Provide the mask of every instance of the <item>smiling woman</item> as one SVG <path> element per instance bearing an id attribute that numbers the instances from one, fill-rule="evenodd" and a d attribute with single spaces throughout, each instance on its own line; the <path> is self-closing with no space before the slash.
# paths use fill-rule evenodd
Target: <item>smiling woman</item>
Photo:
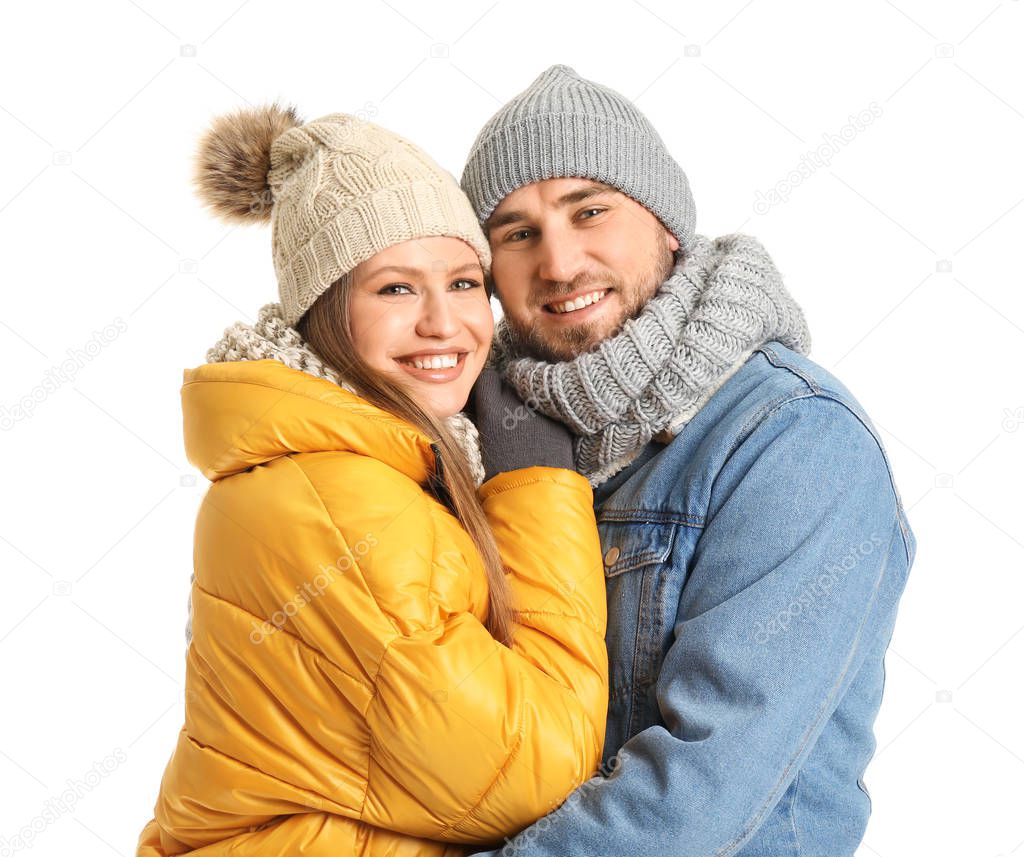
<path id="1" fill-rule="evenodd" d="M 316 303 L 299 326 L 320 353 L 346 347 L 342 342 L 332 345 L 323 340 L 347 322 L 352 332 L 352 347 L 367 365 L 405 384 L 412 394 L 425 401 L 436 415 L 447 418 L 461 410 L 486 360 L 493 333 L 493 321 L 481 264 L 463 241 L 445 236 L 433 236 L 390 246 L 356 267 L 345 282 L 336 284 Z M 348 293 L 347 320 L 339 319 L 339 324 L 317 324 L 323 314 L 344 315 Z"/>
<path id="2" fill-rule="evenodd" d="M 494 330 L 486 284 L 491 252 L 469 204 L 452 177 L 414 145 L 375 125 L 338 113 L 301 125 L 293 112 L 272 106 L 219 119 L 200 146 L 199 192 L 206 203 L 231 220 L 271 220 L 281 302 L 263 307 L 256 325 L 235 324 L 207 354 L 208 363 L 185 372 L 182 400 L 188 457 L 212 482 L 197 518 L 185 719 L 137 853 L 142 857 L 201 853 L 206 857 L 288 854 L 375 857 L 455 857 L 469 844 L 496 844 L 540 818 L 595 772 L 603 745 L 607 699 L 606 611 L 600 549 L 589 482 L 572 470 L 571 439 L 563 426 L 530 413 L 498 438 L 504 410 L 523 404 L 497 388 L 494 372 L 483 373 Z M 505 457 L 479 449 L 477 430 L 463 411 L 472 392 L 476 416 Z"/>

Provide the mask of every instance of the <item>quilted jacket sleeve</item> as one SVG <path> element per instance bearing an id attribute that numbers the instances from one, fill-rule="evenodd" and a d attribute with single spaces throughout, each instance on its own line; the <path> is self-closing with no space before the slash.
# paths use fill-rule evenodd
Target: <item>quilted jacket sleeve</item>
<path id="1" fill-rule="evenodd" d="M 589 483 L 576 473 L 555 468 L 534 467 L 497 475 L 481 487 L 481 498 L 499 545 L 521 620 L 512 650 L 496 643 L 477 619 L 463 612 L 447 615 L 435 625 L 393 638 L 383 658 L 367 719 L 375 748 L 363 818 L 390 829 L 452 841 L 496 840 L 527 825 L 558 806 L 573 789 L 593 775 L 603 747 L 607 697 L 606 610 L 603 569 Z"/>

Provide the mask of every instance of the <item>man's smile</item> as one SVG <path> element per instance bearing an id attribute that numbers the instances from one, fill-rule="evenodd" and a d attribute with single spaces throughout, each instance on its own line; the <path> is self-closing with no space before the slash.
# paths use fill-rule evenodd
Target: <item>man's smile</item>
<path id="1" fill-rule="evenodd" d="M 571 295 L 567 297 L 563 297 L 544 305 L 545 311 L 557 314 L 572 314 L 601 301 L 611 289 L 601 288 Z"/>

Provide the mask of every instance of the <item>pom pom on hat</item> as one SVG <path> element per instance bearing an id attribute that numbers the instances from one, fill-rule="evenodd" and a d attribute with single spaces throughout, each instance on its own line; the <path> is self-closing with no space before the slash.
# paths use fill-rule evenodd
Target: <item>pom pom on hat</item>
<path id="1" fill-rule="evenodd" d="M 302 123 L 295 108 L 274 103 L 263 107 L 245 108 L 216 118 L 201 139 L 197 149 L 193 182 L 197 197 L 216 215 L 229 223 L 264 223 L 270 220 L 273 199 L 268 177 L 271 166 L 271 146 L 280 135 Z"/>

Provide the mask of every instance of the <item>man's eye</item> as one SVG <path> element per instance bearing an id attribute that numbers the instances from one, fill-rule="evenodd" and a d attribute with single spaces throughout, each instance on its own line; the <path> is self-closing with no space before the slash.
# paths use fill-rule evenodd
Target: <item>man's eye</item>
<path id="1" fill-rule="evenodd" d="M 401 294 L 403 292 L 391 291 L 397 289 L 411 289 L 407 284 L 391 284 L 379 290 L 378 294 L 387 295 L 396 295 Z"/>
<path id="2" fill-rule="evenodd" d="M 526 239 L 522 238 L 518 238 L 515 236 L 529 236 L 529 229 L 521 229 L 512 232 L 507 236 L 506 240 L 510 242 L 517 242 Z"/>
<path id="3" fill-rule="evenodd" d="M 481 286 L 480 282 L 470 279 L 460 279 L 453 282 L 453 287 L 459 286 L 459 284 L 463 284 L 464 287 L 455 289 L 458 290 L 467 291 Z"/>
<path id="4" fill-rule="evenodd" d="M 591 213 L 598 214 L 604 211 L 606 209 L 598 208 L 591 208 L 585 210 L 580 213 L 580 216 L 586 215 Z M 591 219 L 589 218 L 583 218 L 586 219 Z"/>

